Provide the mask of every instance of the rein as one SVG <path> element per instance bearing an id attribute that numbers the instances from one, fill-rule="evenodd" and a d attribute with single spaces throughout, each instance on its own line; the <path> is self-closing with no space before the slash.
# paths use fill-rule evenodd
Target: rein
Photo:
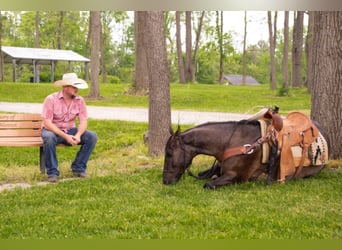
<path id="1" fill-rule="evenodd" d="M 246 145 L 230 148 L 225 149 L 222 154 L 218 157 L 217 157 L 220 162 L 222 162 L 231 157 L 238 155 L 245 155 L 252 154 L 257 146 L 269 141 L 271 137 L 271 135 L 270 133 L 266 133 L 265 136 L 264 136 L 260 138 L 252 144 L 244 144 Z"/>

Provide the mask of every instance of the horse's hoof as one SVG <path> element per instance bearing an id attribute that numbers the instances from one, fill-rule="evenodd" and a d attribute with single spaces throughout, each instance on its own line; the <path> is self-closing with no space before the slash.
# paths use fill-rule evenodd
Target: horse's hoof
<path id="1" fill-rule="evenodd" d="M 213 186 L 209 181 L 208 183 L 204 184 L 203 188 L 210 189 L 214 190 L 215 188 L 214 184 Z"/>

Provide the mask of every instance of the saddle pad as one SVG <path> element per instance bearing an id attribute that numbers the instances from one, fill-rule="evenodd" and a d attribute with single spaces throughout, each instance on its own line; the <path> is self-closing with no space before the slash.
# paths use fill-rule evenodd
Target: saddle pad
<path id="1" fill-rule="evenodd" d="M 310 145 L 307 153 L 305 156 L 305 158 L 303 166 L 306 167 L 312 165 L 317 166 L 315 165 L 320 165 L 327 164 L 328 162 L 328 149 L 327 142 L 321 133 L 320 132 L 316 140 L 311 144 Z M 292 154 L 294 159 L 295 167 L 299 166 L 299 163 L 301 159 L 302 153 L 302 148 L 299 146 L 293 146 L 295 147 L 291 147 Z"/>
<path id="2" fill-rule="evenodd" d="M 261 163 L 263 164 L 267 164 L 269 161 L 269 154 L 270 148 L 268 143 L 263 143 L 262 146 L 262 156 Z M 264 137 L 267 131 L 267 127 L 271 124 L 265 120 L 262 119 L 258 120 L 258 121 L 260 125 L 261 132 L 261 136 Z"/>

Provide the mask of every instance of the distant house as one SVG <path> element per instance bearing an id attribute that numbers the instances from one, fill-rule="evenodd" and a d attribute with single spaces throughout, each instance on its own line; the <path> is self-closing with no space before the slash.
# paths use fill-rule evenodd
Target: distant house
<path id="1" fill-rule="evenodd" d="M 224 78 L 227 84 L 230 85 L 242 85 L 242 75 L 224 75 Z M 246 85 L 259 85 L 259 83 L 251 76 L 246 76 Z"/>

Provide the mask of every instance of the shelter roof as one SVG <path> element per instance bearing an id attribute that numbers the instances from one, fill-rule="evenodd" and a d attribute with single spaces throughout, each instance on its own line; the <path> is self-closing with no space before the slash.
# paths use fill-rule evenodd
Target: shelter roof
<path id="1" fill-rule="evenodd" d="M 242 75 L 224 75 L 224 79 L 227 80 L 229 84 L 234 85 L 241 85 L 242 83 Z M 246 84 L 249 85 L 259 85 L 258 81 L 257 81 L 251 76 L 246 76 Z"/>
<path id="2" fill-rule="evenodd" d="M 91 61 L 87 58 L 71 50 L 43 49 L 45 48 L 32 48 L 18 47 L 2 46 L 1 49 L 3 53 L 4 57 L 4 63 L 11 63 L 14 58 L 18 64 L 32 64 L 34 60 L 38 64 L 51 64 L 51 61 L 60 61 L 87 62 Z"/>

